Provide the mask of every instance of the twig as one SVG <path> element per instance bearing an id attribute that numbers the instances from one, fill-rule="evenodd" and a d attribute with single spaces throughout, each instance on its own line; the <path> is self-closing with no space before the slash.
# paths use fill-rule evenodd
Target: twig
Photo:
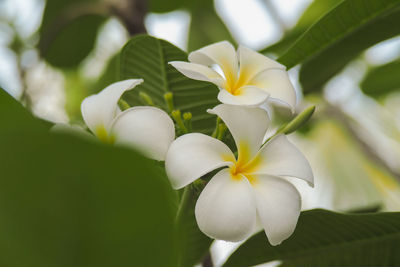
<path id="1" fill-rule="evenodd" d="M 119 17 L 126 27 L 128 31 L 131 36 L 142 33 L 146 33 L 145 25 L 144 23 L 144 19 L 148 9 L 147 2 L 146 0 L 125 0 L 117 2 L 118 4 L 111 7 L 111 11 L 118 17 Z"/>

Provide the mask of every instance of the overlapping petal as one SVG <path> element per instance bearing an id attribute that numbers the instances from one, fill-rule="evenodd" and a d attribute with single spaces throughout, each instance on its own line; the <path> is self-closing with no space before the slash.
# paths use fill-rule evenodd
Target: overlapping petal
<path id="1" fill-rule="evenodd" d="M 173 187 L 177 189 L 184 187 L 207 173 L 220 167 L 231 165 L 234 158 L 234 156 L 229 147 L 222 142 L 216 139 L 206 135 L 198 133 L 190 133 L 182 136 L 176 139 L 171 145 L 167 153 L 166 159 L 165 161 L 166 171 Z"/>
<path id="2" fill-rule="evenodd" d="M 218 100 L 225 104 L 235 105 L 252 106 L 256 107 L 264 103 L 269 98 L 269 93 L 259 88 L 252 86 L 244 86 L 240 88 L 240 89 L 237 95 L 233 95 L 224 89 L 221 89 L 218 95 Z"/>
<path id="3" fill-rule="evenodd" d="M 273 245 L 277 245 L 290 236 L 294 232 L 300 212 L 301 206 L 301 198 L 299 193 L 293 185 L 287 181 L 281 178 L 268 175 L 257 175 L 257 182 L 253 187 L 255 194 L 257 213 L 265 231 L 269 241 Z"/>
<path id="4" fill-rule="evenodd" d="M 280 103 L 289 106 L 293 113 L 296 103 L 296 94 L 292 84 L 286 71 L 279 69 L 270 69 L 261 72 L 254 77 L 249 83 L 254 86 L 263 90 L 269 94 L 271 99 Z"/>
<path id="5" fill-rule="evenodd" d="M 301 152 L 289 141 L 285 135 L 279 135 L 271 140 L 263 147 L 262 147 L 257 156 L 258 158 L 258 167 L 252 174 L 260 174 L 295 177 L 306 181 L 312 187 L 314 183 L 314 177 L 310 166 L 307 160 Z"/>
<path id="6" fill-rule="evenodd" d="M 234 105 L 221 104 L 208 111 L 210 113 L 215 114 L 221 118 L 227 126 L 234 138 L 237 148 L 238 148 L 239 160 L 249 160 L 256 155 L 261 146 L 269 124 L 270 119 L 266 111 L 262 109 L 258 108 L 247 107 Z"/>
<path id="7" fill-rule="evenodd" d="M 113 120 L 119 111 L 118 102 L 120 98 L 124 92 L 133 88 L 144 81 L 141 79 L 130 79 L 111 84 L 99 93 L 88 97 L 84 99 L 81 105 L 81 110 L 84 121 L 91 131 L 95 134 L 101 129 L 109 132 Z"/>
<path id="8" fill-rule="evenodd" d="M 284 71 L 286 68 L 285 66 L 263 55 L 244 46 L 240 45 L 237 52 L 239 57 L 240 67 L 240 74 L 239 76 L 247 82 L 251 81 L 257 74 L 268 69 L 279 69 Z"/>
<path id="9" fill-rule="evenodd" d="M 222 76 L 212 69 L 203 65 L 198 64 L 194 63 L 190 63 L 179 61 L 173 61 L 168 63 L 170 64 L 179 71 L 186 76 L 192 79 L 211 82 L 215 84 L 219 87 L 223 87 L 225 82 Z"/>
<path id="10" fill-rule="evenodd" d="M 199 64 L 207 66 L 211 66 L 214 64 L 218 64 L 224 73 L 226 79 L 236 78 L 238 73 L 238 61 L 235 49 L 230 43 L 226 41 L 222 41 L 217 43 L 206 46 L 198 50 L 194 51 L 189 54 L 188 58 L 190 62 Z"/>
<path id="11" fill-rule="evenodd" d="M 175 137 L 175 131 L 173 122 L 169 115 L 160 109 L 153 107 L 144 106 L 142 107 L 135 107 L 125 110 L 116 117 L 111 127 L 111 132 L 115 139 L 117 144 L 128 145 L 143 152 L 148 157 L 158 160 L 164 160 L 168 149 Z"/>
<path id="12" fill-rule="evenodd" d="M 213 238 L 231 241 L 240 241 L 252 234 L 256 223 L 256 208 L 254 195 L 251 187 L 249 183 L 245 178 L 238 180 L 232 180 L 228 169 L 223 169 L 214 176 L 206 186 L 200 195 L 195 208 L 195 215 L 200 229 L 207 235 Z"/>

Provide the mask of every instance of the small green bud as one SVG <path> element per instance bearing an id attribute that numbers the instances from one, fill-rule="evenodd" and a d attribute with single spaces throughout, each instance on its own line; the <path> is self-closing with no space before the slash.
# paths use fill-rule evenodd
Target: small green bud
<path id="1" fill-rule="evenodd" d="M 164 98 L 167 105 L 168 110 L 171 114 L 174 110 L 173 95 L 173 93 L 172 92 L 169 92 L 164 94 Z"/>
<path id="2" fill-rule="evenodd" d="M 181 112 L 180 110 L 173 110 L 171 113 L 171 115 L 177 124 L 179 128 L 182 133 L 188 133 L 188 130 L 185 125 L 182 119 Z"/>
<path id="3" fill-rule="evenodd" d="M 183 115 L 183 119 L 189 133 L 190 131 L 191 133 L 192 128 L 192 124 L 191 121 L 192 117 L 192 113 L 188 112 L 185 112 Z"/>
<path id="4" fill-rule="evenodd" d="M 125 100 L 121 99 L 118 101 L 118 104 L 122 111 L 123 111 L 130 108 L 131 107 Z"/>
<path id="5" fill-rule="evenodd" d="M 143 102 L 150 106 L 155 106 L 153 101 L 151 97 L 146 93 L 144 92 L 139 92 L 139 96 Z"/>
<path id="6" fill-rule="evenodd" d="M 309 107 L 304 110 L 293 119 L 290 122 L 280 129 L 279 129 L 277 133 L 289 134 L 292 133 L 298 129 L 306 123 L 307 123 L 313 114 L 315 110 L 315 105 Z"/>
<path id="7" fill-rule="evenodd" d="M 189 112 L 185 112 L 183 115 L 183 119 L 186 121 L 190 121 L 192 118 L 192 114 Z"/>

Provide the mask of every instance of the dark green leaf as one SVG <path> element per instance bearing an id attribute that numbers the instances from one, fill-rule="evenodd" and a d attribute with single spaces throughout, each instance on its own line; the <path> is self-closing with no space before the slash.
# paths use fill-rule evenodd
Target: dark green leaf
<path id="1" fill-rule="evenodd" d="M 176 252 L 174 242 L 174 222 L 176 210 L 175 195 L 169 184 L 164 172 L 151 161 L 130 150 L 108 146 L 61 134 L 51 134 L 41 128 L 38 122 L 23 109 L 17 102 L 0 89 L 0 164 L 1 168 L 0 185 L 0 248 L 0 265 L 10 267 L 39 266 L 43 267 L 138 266 L 176 266 Z"/>
<path id="2" fill-rule="evenodd" d="M 139 92 L 144 92 L 150 96 L 155 104 L 167 111 L 166 104 L 163 97 L 166 92 L 172 92 L 176 109 L 180 109 L 182 113 L 187 112 L 191 112 L 193 116 L 192 120 L 193 126 L 193 130 L 198 132 L 211 133 L 215 125 L 215 117 L 207 113 L 206 110 L 215 106 L 218 104 L 217 96 L 218 90 L 216 86 L 210 83 L 192 80 L 179 73 L 175 68 L 167 63 L 176 60 L 187 61 L 187 56 L 185 52 L 165 41 L 146 35 L 140 35 L 131 39 L 123 48 L 120 57 L 120 79 L 139 78 L 144 78 L 144 83 L 124 95 L 123 99 L 131 105 L 144 105 L 139 96 Z"/>
<path id="3" fill-rule="evenodd" d="M 213 240 L 204 235 L 198 228 L 194 212 L 196 202 L 200 192 L 194 186 L 190 185 L 185 188 L 182 196 L 183 204 L 179 207 L 177 219 L 177 226 L 180 243 L 179 251 L 180 251 L 179 267 L 191 267 L 201 262 L 205 256 Z"/>
<path id="4" fill-rule="evenodd" d="M 251 266 L 274 260 L 282 260 L 285 266 L 307 267 L 322 266 L 360 267 L 365 266 L 397 266 L 400 261 L 400 213 L 349 214 L 349 215 L 336 213 L 324 210 L 316 209 L 317 210 L 306 211 L 301 213 L 296 230 L 290 238 L 278 246 L 270 246 L 264 233 L 262 232 L 252 237 L 237 249 L 223 266 L 228 267 Z"/>
<path id="5" fill-rule="evenodd" d="M 11 134 L 17 131 L 25 131 L 28 133 L 40 131 L 47 131 L 49 127 L 48 123 L 37 119 L 27 110 L 23 108 L 21 104 L 15 100 L 9 95 L 0 87 L 0 131 L 4 134 Z M 19 123 L 17 122 L 24 121 L 24 124 Z"/>
<path id="6" fill-rule="evenodd" d="M 305 92 L 320 90 L 323 84 L 340 71 L 347 63 L 353 59 L 363 50 L 381 41 L 394 36 L 400 33 L 400 28 L 393 25 L 400 25 L 400 0 L 347 0 L 338 5 L 317 22 L 299 38 L 293 46 L 283 55 L 278 60 L 289 68 L 301 63 L 303 64 L 300 74 L 300 80 L 303 86 Z"/>
<path id="7" fill-rule="evenodd" d="M 288 49 L 296 40 L 299 37 L 315 22 L 324 15 L 335 6 L 341 2 L 337 0 L 314 0 L 305 11 L 300 18 L 294 27 L 286 33 L 282 39 L 276 43 L 260 51 L 262 53 L 274 53 L 280 55 Z"/>
<path id="8" fill-rule="evenodd" d="M 394 91 L 400 89 L 400 60 L 398 59 L 394 61 L 387 64 L 375 67 L 369 70 L 360 85 L 362 90 L 364 93 L 373 97 L 379 97 Z"/>
<path id="9" fill-rule="evenodd" d="M 97 31 L 106 18 L 104 7 L 100 5 L 98 0 L 87 0 L 83 1 L 77 0 L 53 0 L 47 1 L 43 17 L 43 20 L 40 32 L 39 48 L 42 55 L 49 63 L 57 67 L 66 68 L 72 68 L 79 64 L 90 52 L 93 49 L 97 35 Z"/>

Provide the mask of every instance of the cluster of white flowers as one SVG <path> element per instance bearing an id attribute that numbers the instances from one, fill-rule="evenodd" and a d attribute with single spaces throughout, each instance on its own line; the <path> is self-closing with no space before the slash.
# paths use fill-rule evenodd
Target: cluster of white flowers
<path id="1" fill-rule="evenodd" d="M 263 107 L 272 103 L 283 105 L 293 111 L 296 103 L 296 96 L 284 66 L 250 49 L 240 46 L 237 52 L 231 44 L 225 41 L 210 45 L 189 54 L 189 62 L 169 62 L 180 72 L 189 78 L 215 83 L 219 88 L 218 98 L 222 103 L 207 112 L 217 115 L 226 125 L 235 140 L 237 151 L 237 157 L 224 142 L 215 138 L 199 133 L 187 133 L 175 139 L 174 123 L 168 114 L 160 109 L 148 106 L 134 107 L 121 111 L 118 102 L 123 93 L 144 81 L 142 80 L 126 80 L 112 84 L 96 95 L 92 95 L 84 100 L 81 107 L 83 119 L 92 132 L 103 142 L 130 145 L 143 152 L 146 156 L 158 160 L 165 160 L 166 171 L 172 185 L 176 189 L 182 188 L 214 170 L 220 169 L 209 181 L 200 195 L 195 208 L 196 219 L 200 229 L 207 235 L 213 238 L 230 241 L 240 241 L 254 233 L 261 225 L 272 245 L 279 244 L 293 233 L 300 213 L 301 201 L 299 193 L 293 185 L 288 181 L 288 177 L 300 178 L 313 186 L 313 175 L 308 162 L 299 150 L 283 135 L 277 135 L 264 144 L 264 140 L 269 123 L 269 115 Z"/>

